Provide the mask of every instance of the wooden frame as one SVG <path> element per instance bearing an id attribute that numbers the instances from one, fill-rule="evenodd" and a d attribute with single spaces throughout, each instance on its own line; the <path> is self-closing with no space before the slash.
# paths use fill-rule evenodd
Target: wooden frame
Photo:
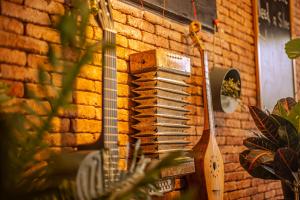
<path id="1" fill-rule="evenodd" d="M 255 59 L 256 71 L 257 99 L 257 104 L 261 109 L 263 105 L 261 94 L 261 87 L 262 88 L 260 80 L 261 79 L 260 68 L 260 61 L 259 32 L 259 24 L 258 5 L 258 1 L 260 0 L 252 0 L 252 2 L 253 8 L 252 6 L 253 14 L 253 22 L 254 30 L 255 50 Z M 291 39 L 294 38 L 293 14 L 294 6 L 294 0 L 289 0 L 289 6 L 290 14 L 289 12 L 290 24 L 290 35 Z M 298 100 L 297 91 L 297 82 L 296 69 L 295 67 L 296 65 L 294 60 L 291 61 L 292 66 L 293 76 L 293 91 L 294 97 L 297 101 Z"/>
<path id="2" fill-rule="evenodd" d="M 291 35 L 291 39 L 294 39 L 295 38 L 294 23 L 294 10 L 295 2 L 294 0 L 290 0 L 290 23 Z M 292 61 L 294 81 L 294 96 L 296 100 L 297 101 L 298 101 L 298 97 L 297 92 L 298 88 L 297 83 L 297 79 L 296 62 L 294 58 Z"/>
<path id="3" fill-rule="evenodd" d="M 166 8 L 164 8 L 160 5 L 155 4 L 158 0 L 154 0 L 154 3 L 144 0 L 120 0 L 123 2 L 130 4 L 134 6 L 141 6 L 151 12 L 153 12 L 157 14 L 163 14 L 163 16 L 173 20 L 180 23 L 186 24 L 190 24 L 192 20 L 194 20 L 192 15 L 193 11 L 192 10 L 193 8 L 191 7 L 189 12 L 184 13 L 186 14 L 191 14 L 189 15 L 182 15 L 182 13 L 179 13 L 174 10 L 168 8 L 168 4 L 172 4 L 172 1 L 166 1 Z M 217 14 L 217 2 L 218 1 L 214 0 L 216 2 L 210 2 L 211 0 L 210 1 L 206 1 L 204 2 L 209 2 L 215 4 L 215 9 L 211 10 L 215 13 L 213 17 L 210 12 L 206 11 L 211 7 L 205 7 L 207 8 L 202 7 L 208 5 L 196 5 L 198 20 L 201 21 L 202 27 L 202 29 L 207 31 L 212 32 L 214 31 L 214 27 L 213 20 L 216 18 Z M 178 2 L 182 2 L 186 3 L 187 2 L 191 3 L 191 1 L 182 1 L 182 0 Z"/>

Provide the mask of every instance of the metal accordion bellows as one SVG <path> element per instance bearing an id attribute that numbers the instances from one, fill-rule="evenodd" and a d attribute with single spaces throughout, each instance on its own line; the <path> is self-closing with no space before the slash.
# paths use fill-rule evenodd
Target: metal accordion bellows
<path id="1" fill-rule="evenodd" d="M 181 158 L 184 163 L 173 169 L 163 171 L 164 176 L 180 175 L 194 172 L 194 159 L 188 154 L 191 150 L 190 142 L 188 139 L 190 135 L 187 115 L 189 111 L 185 106 L 189 104 L 188 99 L 190 95 L 187 91 L 189 85 L 187 81 L 190 77 L 191 64 L 189 58 L 166 51 L 161 49 L 157 49 L 130 55 L 130 72 L 133 77 L 132 99 L 135 105 L 133 107 L 134 114 L 132 117 L 134 122 L 131 126 L 135 131 L 133 137 L 141 139 L 141 146 L 144 154 L 152 158 L 161 158 L 166 153 L 179 150 L 187 153 Z"/>

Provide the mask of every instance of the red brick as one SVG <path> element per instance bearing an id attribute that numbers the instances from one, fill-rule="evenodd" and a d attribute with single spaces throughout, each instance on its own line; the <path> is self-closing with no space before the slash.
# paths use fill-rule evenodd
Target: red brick
<path id="1" fill-rule="evenodd" d="M 10 96 L 17 97 L 23 97 L 24 95 L 24 84 L 22 82 L 8 81 L 2 81 L 9 87 L 8 91 L 8 95 Z"/>
<path id="2" fill-rule="evenodd" d="M 129 110 L 123 109 L 119 109 L 118 112 L 118 121 L 124 121 L 129 122 L 130 116 Z"/>
<path id="3" fill-rule="evenodd" d="M 75 146 L 77 144 L 76 137 L 76 135 L 72 133 L 62 133 L 64 134 L 58 133 L 52 133 L 47 135 L 46 135 L 45 139 L 49 145 L 51 145 L 53 147 L 57 147 L 68 146 L 66 147 Z"/>
<path id="4" fill-rule="evenodd" d="M 128 122 L 120 122 L 119 120 L 118 125 L 118 132 L 121 134 L 128 134 L 129 132 L 130 127 L 129 126 Z"/>
<path id="5" fill-rule="evenodd" d="M 0 31 L 0 45 L 7 47 L 16 48 L 17 48 L 31 52 L 42 54 L 46 54 L 48 51 L 48 45 L 46 42 L 42 41 L 32 38 L 24 36 L 17 35 L 12 33 L 8 33 L 6 32 Z"/>
<path id="6" fill-rule="evenodd" d="M 96 120 L 78 119 L 72 119 L 71 122 L 71 130 L 72 132 L 87 133 L 100 133 L 101 131 L 101 121 Z"/>
<path id="7" fill-rule="evenodd" d="M 118 33 L 125 36 L 129 38 L 140 40 L 142 39 L 142 35 L 140 30 L 127 25 L 122 24 L 117 22 L 115 22 L 115 27 Z"/>
<path id="8" fill-rule="evenodd" d="M 77 78 L 75 84 L 74 88 L 75 90 L 86 91 L 95 92 L 95 85 L 94 81 L 81 78 Z"/>
<path id="9" fill-rule="evenodd" d="M 120 72 L 128 72 L 128 69 L 129 65 L 125 60 L 121 59 L 117 59 L 117 71 Z"/>
<path id="10" fill-rule="evenodd" d="M 131 26 L 139 29 L 142 30 L 152 33 L 156 32 L 155 31 L 155 26 L 150 23 L 144 20 L 137 18 L 133 17 L 129 15 L 127 18 L 127 24 Z"/>
<path id="11" fill-rule="evenodd" d="M 35 100 L 31 99 L 27 99 L 23 101 L 25 102 L 24 103 L 38 115 L 48 115 L 51 110 L 51 107 L 49 102 L 47 101 L 39 101 L 39 102 Z"/>
<path id="12" fill-rule="evenodd" d="M 45 0 L 25 0 L 25 5 L 29 7 L 37 9 L 43 11 L 45 11 L 51 14 L 56 14 L 60 15 L 64 14 L 64 8 L 63 4 L 56 2 L 52 0 L 51 1 Z"/>
<path id="13" fill-rule="evenodd" d="M 188 46 L 184 45 L 181 43 L 170 40 L 170 49 L 176 51 L 183 53 L 187 52 L 189 48 Z"/>
<path id="14" fill-rule="evenodd" d="M 40 68 L 46 71 L 53 72 L 58 72 L 62 73 L 63 71 L 63 67 L 61 66 L 54 66 L 50 65 L 49 61 L 47 56 L 43 56 L 35 54 L 29 54 L 27 57 L 27 65 L 32 68 Z"/>
<path id="15" fill-rule="evenodd" d="M 89 105 L 100 106 L 101 104 L 101 95 L 89 92 L 77 91 L 73 93 L 73 102 L 77 104 Z"/>
<path id="16" fill-rule="evenodd" d="M 101 80 L 102 78 L 102 69 L 99 67 L 98 67 L 91 65 L 86 65 L 82 67 L 78 76 L 84 78 L 92 80 Z"/>
<path id="17" fill-rule="evenodd" d="M 50 86 L 43 86 L 35 84 L 29 83 L 27 83 L 25 87 L 25 93 L 26 97 L 29 97 L 33 95 L 36 97 L 44 99 L 53 99 L 58 97 L 59 90 L 57 88 Z"/>
<path id="18" fill-rule="evenodd" d="M 26 29 L 26 34 L 29 36 L 39 39 L 51 42 L 58 43 L 59 43 L 60 39 L 59 33 L 55 30 L 50 28 L 45 27 L 32 24 L 27 24 Z"/>
<path id="19" fill-rule="evenodd" d="M 127 84 L 128 85 L 130 81 L 129 76 L 127 73 L 119 72 L 117 72 L 117 82 L 123 84 Z"/>
<path id="20" fill-rule="evenodd" d="M 70 130 L 70 120 L 66 118 L 60 118 L 54 117 L 52 121 L 51 120 L 51 125 L 50 132 L 58 132 L 62 133 L 69 132 Z"/>
<path id="21" fill-rule="evenodd" d="M 113 18 L 115 21 L 125 24 L 127 20 L 127 18 L 126 14 L 124 14 L 116 10 L 112 10 Z"/>
<path id="22" fill-rule="evenodd" d="M 62 117 L 76 118 L 91 119 L 95 119 L 96 115 L 96 109 L 94 106 L 78 105 L 73 104 L 66 107 L 67 108 L 61 109 L 59 110 L 58 115 Z M 100 117 L 99 119 L 101 119 Z"/>
<path id="23" fill-rule="evenodd" d="M 158 36 L 156 42 L 156 46 L 165 48 L 169 48 L 170 46 L 169 40 L 160 36 Z"/>
<path id="24" fill-rule="evenodd" d="M 137 51 L 145 51 L 150 50 L 156 48 L 152 45 L 151 45 L 141 42 L 137 40 L 135 40 L 129 39 L 128 42 L 129 46 L 128 46 L 129 48 L 134 50 Z"/>
<path id="25" fill-rule="evenodd" d="M 154 45 L 156 44 L 157 40 L 157 36 L 154 34 L 153 34 L 143 31 L 142 34 L 142 40 L 143 42 L 148 43 Z"/>
<path id="26" fill-rule="evenodd" d="M 4 78 L 5 79 L 21 81 L 34 82 L 38 82 L 38 70 L 36 69 L 20 67 L 19 66 L 2 64 L 0 66 L 1 71 L 0 72 L 0 78 Z M 49 82 L 50 78 L 49 74 L 45 74 L 46 76 L 46 82 Z"/>
<path id="27" fill-rule="evenodd" d="M 24 0 L 9 0 L 9 1 L 20 4 L 23 4 Z"/>
<path id="28" fill-rule="evenodd" d="M 128 42 L 127 38 L 121 35 L 117 34 L 116 39 L 116 44 L 126 48 L 127 46 L 128 48 Z"/>
<path id="29" fill-rule="evenodd" d="M 129 109 L 130 107 L 131 106 L 128 98 L 124 98 L 120 97 L 122 98 L 118 98 L 117 103 L 118 109 Z"/>
<path id="30" fill-rule="evenodd" d="M 2 0 L 1 3 L 1 10 L 3 15 L 14 17 L 22 20 L 26 22 L 30 22 L 43 25 L 49 25 L 50 23 L 50 19 L 47 13 L 46 13 L 30 8 L 16 4 L 8 2 L 4 0 Z"/>
<path id="31" fill-rule="evenodd" d="M 3 48 L 0 48 L 0 62 L 11 64 L 14 64 L 24 66 L 26 63 L 26 56 L 25 52 Z"/>
<path id="32" fill-rule="evenodd" d="M 134 16 L 140 18 L 143 16 L 143 13 L 141 9 L 134 7 L 122 2 L 118 1 L 112 1 L 112 6 L 114 9 L 119 11 L 119 12 Z"/>
<path id="33" fill-rule="evenodd" d="M 0 30 L 2 30 L 15 33 L 19 34 L 23 34 L 24 32 L 24 28 L 23 24 L 19 21 L 15 19 L 3 16 L 0 16 Z"/>
<path id="34" fill-rule="evenodd" d="M 160 26 L 163 22 L 163 21 L 162 17 L 156 14 L 149 12 L 146 11 L 144 14 L 144 18 L 145 20 L 150 22 L 154 24 L 159 24 Z"/>

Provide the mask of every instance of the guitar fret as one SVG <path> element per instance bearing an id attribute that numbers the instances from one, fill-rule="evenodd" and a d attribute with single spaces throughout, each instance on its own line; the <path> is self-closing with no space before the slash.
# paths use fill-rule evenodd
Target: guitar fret
<path id="1" fill-rule="evenodd" d="M 115 59 L 117 57 L 115 56 L 109 55 L 105 55 L 103 56 Z"/>
<path id="2" fill-rule="evenodd" d="M 117 92 L 117 90 L 116 89 L 108 88 L 104 88 L 104 90 L 108 91 L 112 91 Z"/>
<path id="3" fill-rule="evenodd" d="M 110 81 L 115 82 L 117 81 L 113 78 L 108 77 L 104 77 L 105 80 L 109 80 Z"/>
<path id="4" fill-rule="evenodd" d="M 106 128 L 116 128 L 118 127 L 107 125 Z"/>
<path id="5" fill-rule="evenodd" d="M 118 144 L 118 142 L 114 141 L 106 141 L 107 144 Z"/>
<path id="6" fill-rule="evenodd" d="M 112 67 L 110 66 L 104 65 L 105 69 L 111 69 L 109 70 L 113 72 L 116 71 L 116 67 Z"/>
<path id="7" fill-rule="evenodd" d="M 112 117 L 108 116 L 110 117 L 106 117 L 106 119 L 117 119 L 117 117 Z"/>
<path id="8" fill-rule="evenodd" d="M 116 108 L 112 108 L 104 107 L 104 110 L 112 110 L 117 111 L 117 109 Z"/>

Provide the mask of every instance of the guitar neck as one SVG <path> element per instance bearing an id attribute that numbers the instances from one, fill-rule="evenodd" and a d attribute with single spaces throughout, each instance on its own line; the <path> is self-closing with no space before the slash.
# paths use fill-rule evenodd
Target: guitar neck
<path id="1" fill-rule="evenodd" d="M 117 80 L 116 57 L 116 51 L 115 47 L 116 39 L 116 34 L 113 32 L 104 30 L 103 37 L 102 60 L 103 58 L 102 73 L 102 116 L 103 122 L 102 127 L 103 141 L 103 145 L 105 149 L 109 150 L 110 158 L 112 162 L 111 164 L 115 164 L 117 166 L 112 166 L 117 168 L 119 158 L 118 147 L 118 140 L 117 117 Z"/>
<path id="2" fill-rule="evenodd" d="M 202 61 L 203 65 L 202 70 L 205 81 L 203 81 L 203 92 L 204 112 L 204 130 L 208 130 L 209 129 L 211 134 L 214 135 L 215 133 L 214 117 L 213 112 L 212 100 L 211 93 L 209 76 L 208 57 L 208 55 L 206 51 L 205 50 L 201 50 Z"/>

